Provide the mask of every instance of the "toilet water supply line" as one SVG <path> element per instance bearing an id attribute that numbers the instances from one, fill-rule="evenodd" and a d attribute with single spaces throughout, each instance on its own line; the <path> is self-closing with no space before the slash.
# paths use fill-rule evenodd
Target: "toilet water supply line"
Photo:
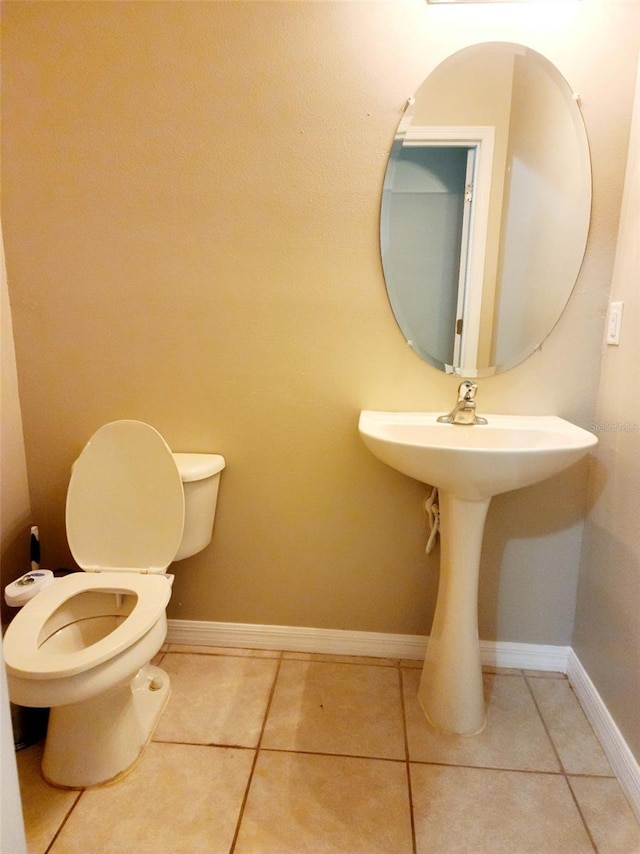
<path id="1" fill-rule="evenodd" d="M 424 505 L 425 512 L 429 529 L 429 535 L 426 546 L 426 554 L 430 555 L 434 548 L 439 529 L 440 519 L 438 501 L 438 488 L 434 487 L 429 497 L 425 500 Z"/>
<path id="2" fill-rule="evenodd" d="M 39 532 L 38 527 L 34 525 L 31 527 L 30 534 L 30 559 L 31 571 L 38 571 L 40 567 L 40 551 Z"/>

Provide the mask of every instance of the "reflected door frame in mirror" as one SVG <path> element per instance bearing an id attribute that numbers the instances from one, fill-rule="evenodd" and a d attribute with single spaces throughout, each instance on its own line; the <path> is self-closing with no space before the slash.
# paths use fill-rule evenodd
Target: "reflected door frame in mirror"
<path id="1" fill-rule="evenodd" d="M 458 283 L 455 324 L 451 332 L 453 340 L 453 364 L 470 364 L 478 351 L 481 324 L 482 294 L 489 215 L 490 192 L 494 158 L 495 130 L 494 126 L 443 126 L 429 127 L 412 125 L 404 132 L 403 147 L 412 148 L 434 147 L 463 148 L 468 152 L 464 185 L 463 210 L 460 239 L 461 250 L 458 268 Z"/>

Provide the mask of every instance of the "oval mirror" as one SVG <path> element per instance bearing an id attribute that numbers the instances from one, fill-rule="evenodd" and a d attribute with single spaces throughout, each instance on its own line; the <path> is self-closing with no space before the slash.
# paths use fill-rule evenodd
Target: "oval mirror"
<path id="1" fill-rule="evenodd" d="M 381 207 L 381 252 L 388 295 L 397 321 L 412 349 L 428 363 L 450 374 L 480 378 L 514 367 L 533 353 L 550 333 L 566 305 L 581 266 L 589 227 L 591 196 L 590 160 L 586 132 L 575 95 L 553 64 L 530 48 L 508 43 L 487 43 L 465 48 L 440 64 L 420 87 L 400 123 L 386 169 Z"/>

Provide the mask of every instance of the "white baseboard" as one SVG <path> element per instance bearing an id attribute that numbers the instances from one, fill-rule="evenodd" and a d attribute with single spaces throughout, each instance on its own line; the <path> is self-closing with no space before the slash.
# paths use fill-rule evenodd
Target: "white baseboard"
<path id="1" fill-rule="evenodd" d="M 567 675 L 574 691 L 588 719 L 594 730 L 620 784 L 639 822 L 640 820 L 640 766 L 631 752 L 624 738 L 588 674 L 573 650 L 571 648 L 567 663 Z"/>
<path id="2" fill-rule="evenodd" d="M 396 658 L 419 659 L 424 657 L 427 639 L 421 636 L 300 627 L 180 620 L 168 620 L 167 642 L 194 645 L 262 649 L 342 655 L 351 655 Z"/>
<path id="3" fill-rule="evenodd" d="M 180 620 L 168 620 L 167 642 L 175 644 L 263 649 L 329 654 L 422 660 L 425 655 L 428 640 L 427 636 L 314 628 Z M 480 641 L 482 664 L 503 667 L 565 672 L 570 647 L 501 642 Z"/>
<path id="4" fill-rule="evenodd" d="M 427 636 L 312 628 L 181 620 L 168 620 L 167 643 L 215 647 L 231 647 L 416 660 L 424 659 L 428 640 Z M 480 641 L 482 665 L 566 673 L 572 686 L 635 813 L 640 821 L 640 768 L 589 676 L 571 647 L 503 642 Z"/>
<path id="5" fill-rule="evenodd" d="M 483 665 L 491 665 L 506 668 L 513 668 L 566 673 L 567 661 L 571 647 L 507 642 L 480 641 L 481 658 Z"/>

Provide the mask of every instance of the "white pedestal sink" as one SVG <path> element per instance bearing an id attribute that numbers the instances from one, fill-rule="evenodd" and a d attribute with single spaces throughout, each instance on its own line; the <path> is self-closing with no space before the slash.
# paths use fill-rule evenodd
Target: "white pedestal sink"
<path id="1" fill-rule="evenodd" d="M 419 700 L 427 718 L 434 727 L 453 733 L 474 735 L 483 729 L 486 719 L 477 624 L 477 605 L 480 558 L 485 519 L 492 495 L 535 484 L 559 472 L 581 459 L 597 442 L 596 436 L 556 416 L 484 415 L 489 424 L 459 425 L 438 423 L 438 413 L 417 413 L 362 411 L 358 429 L 366 446 L 381 461 L 408 476 L 439 488 L 441 555 L 440 581 L 435 613 L 419 690 Z"/>

